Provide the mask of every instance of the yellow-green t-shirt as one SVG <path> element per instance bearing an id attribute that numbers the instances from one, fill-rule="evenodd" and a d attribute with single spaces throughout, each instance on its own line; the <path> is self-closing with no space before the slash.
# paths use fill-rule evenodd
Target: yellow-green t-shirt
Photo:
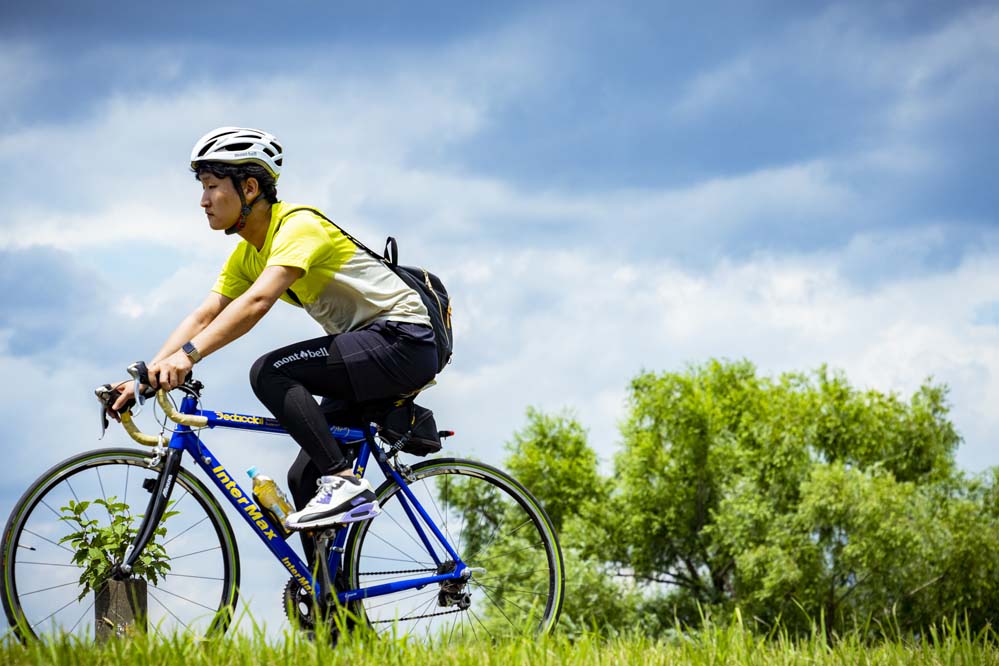
<path id="1" fill-rule="evenodd" d="M 281 219 L 286 212 L 298 206 L 281 202 L 272 205 L 270 226 L 260 252 L 245 240 L 241 241 L 224 264 L 213 291 L 232 299 L 237 298 L 247 290 L 267 266 L 301 267 L 305 274 L 290 286 L 304 309 L 331 335 L 363 328 L 378 320 L 391 320 L 430 325 L 427 311 L 419 295 L 383 263 L 358 247 L 338 229 L 310 211 L 302 210 Z M 294 304 L 294 300 L 285 293 L 281 299 Z"/>

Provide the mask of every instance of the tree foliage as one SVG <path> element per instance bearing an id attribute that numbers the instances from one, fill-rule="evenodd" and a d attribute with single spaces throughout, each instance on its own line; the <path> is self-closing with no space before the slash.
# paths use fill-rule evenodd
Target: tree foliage
<path id="1" fill-rule="evenodd" d="M 961 439 L 948 418 L 947 388 L 927 381 L 909 398 L 851 387 L 844 376 L 823 367 L 811 374 L 793 373 L 774 379 L 759 377 L 751 363 L 713 361 L 679 373 L 641 373 L 630 386 L 628 419 L 622 425 L 623 440 L 612 478 L 602 478 L 582 427 L 568 415 L 549 416 L 531 409 L 526 427 L 515 435 L 508 467 L 544 503 L 563 536 L 563 544 L 586 590 L 566 593 L 570 618 L 606 628 L 640 624 L 655 631 L 679 621 L 695 625 L 707 614 L 740 610 L 763 630 L 779 624 L 786 629 L 808 633 L 820 620 L 830 635 L 860 626 L 874 635 L 885 630 L 919 632 L 944 619 L 965 616 L 974 628 L 989 624 L 999 610 L 999 486 L 996 474 L 971 479 L 957 471 L 953 457 Z M 611 618 L 597 611 L 598 607 L 613 609 Z"/>

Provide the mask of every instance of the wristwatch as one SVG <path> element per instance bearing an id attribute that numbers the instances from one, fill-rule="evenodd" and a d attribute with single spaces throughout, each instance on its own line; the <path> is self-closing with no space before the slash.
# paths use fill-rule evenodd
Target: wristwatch
<path id="1" fill-rule="evenodd" d="M 188 341 L 181 348 L 193 363 L 199 362 L 202 358 L 201 354 L 192 342 Z"/>

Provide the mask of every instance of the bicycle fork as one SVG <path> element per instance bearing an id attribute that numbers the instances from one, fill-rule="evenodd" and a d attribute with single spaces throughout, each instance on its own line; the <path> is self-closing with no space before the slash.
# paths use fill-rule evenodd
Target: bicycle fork
<path id="1" fill-rule="evenodd" d="M 182 462 L 183 449 L 170 448 L 166 450 L 158 478 L 149 478 L 142 484 L 151 494 L 145 513 L 138 529 L 136 537 L 126 550 L 123 562 L 112 567 L 111 574 L 115 580 L 123 580 L 131 575 L 132 567 L 141 555 L 144 549 L 152 539 L 166 509 Z"/>

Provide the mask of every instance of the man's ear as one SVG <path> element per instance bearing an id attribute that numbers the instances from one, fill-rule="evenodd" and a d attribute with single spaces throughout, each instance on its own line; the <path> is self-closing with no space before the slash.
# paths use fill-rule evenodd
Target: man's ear
<path id="1" fill-rule="evenodd" d="M 251 176 L 246 178 L 242 181 L 242 186 L 244 194 L 248 202 L 256 199 L 256 197 L 260 195 L 261 190 L 260 189 L 259 182 L 255 177 Z"/>

